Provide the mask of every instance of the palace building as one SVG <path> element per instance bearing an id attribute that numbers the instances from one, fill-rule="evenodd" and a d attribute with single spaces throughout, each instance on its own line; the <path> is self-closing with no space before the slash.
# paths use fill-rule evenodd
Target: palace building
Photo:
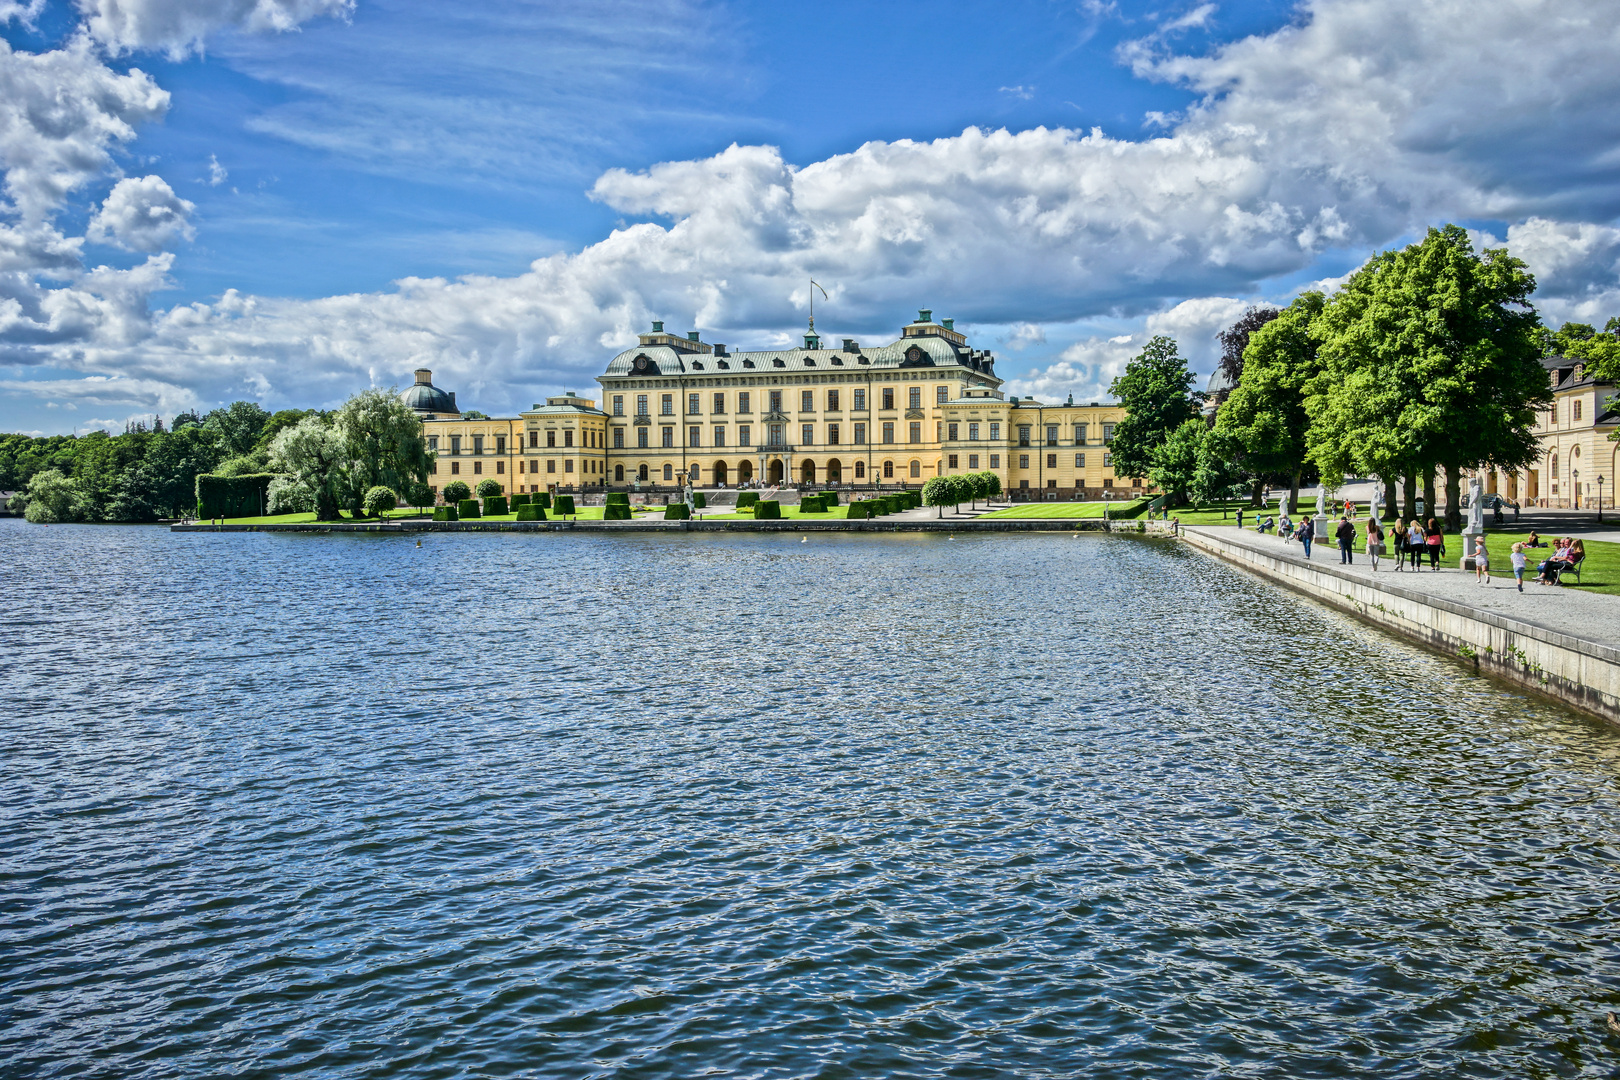
<path id="1" fill-rule="evenodd" d="M 511 491 L 674 486 L 686 478 L 701 488 L 760 484 L 918 486 L 934 475 L 994 471 L 1013 497 L 1083 499 L 1142 494 L 1143 481 L 1114 476 L 1109 445 L 1124 410 L 1115 404 L 1050 405 L 1004 398 L 991 353 L 973 349 L 949 319 L 936 323 L 925 309 L 893 342 L 869 349 L 846 337 L 837 348 L 826 347 L 812 325 L 801 347 L 740 352 L 665 331 L 661 322 L 610 361 L 599 381 L 602 404 L 569 393 L 514 417 L 469 420 L 454 412 L 454 397 L 432 387 L 430 371 L 417 372 L 418 384 L 401 396 L 422 416 L 429 447 L 438 453 L 432 485 L 493 476 Z"/>
<path id="2" fill-rule="evenodd" d="M 1620 424 L 1620 411 L 1610 406 L 1617 387 L 1591 379 L 1580 360 L 1555 355 L 1541 361 L 1548 373 L 1553 400 L 1551 407 L 1539 413 L 1534 431 L 1539 441 L 1539 460 L 1533 466 L 1517 473 L 1494 470 L 1482 472 L 1484 491 L 1524 505 L 1560 508 L 1595 508 L 1601 493 L 1606 505 L 1613 505 L 1615 472 L 1620 465 L 1620 444 L 1611 440 Z"/>

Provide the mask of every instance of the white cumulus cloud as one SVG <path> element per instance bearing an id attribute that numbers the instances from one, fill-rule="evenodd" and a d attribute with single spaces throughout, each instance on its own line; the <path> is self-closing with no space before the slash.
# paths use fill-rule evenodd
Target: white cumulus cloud
<path id="1" fill-rule="evenodd" d="M 222 30 L 239 29 L 252 33 L 285 32 L 296 29 L 300 24 L 319 17 L 347 17 L 353 10 L 353 0 L 75 0 L 90 36 L 116 53 L 134 50 L 162 50 L 177 58 L 202 47 L 208 37 Z"/>
<path id="2" fill-rule="evenodd" d="M 128 250 L 155 252 L 163 250 L 179 238 L 192 239 L 195 232 L 188 219 L 195 208 L 192 203 L 179 197 L 161 177 L 151 175 L 141 178 L 124 178 L 119 181 L 89 223 L 87 238 L 95 242 L 115 244 Z"/>

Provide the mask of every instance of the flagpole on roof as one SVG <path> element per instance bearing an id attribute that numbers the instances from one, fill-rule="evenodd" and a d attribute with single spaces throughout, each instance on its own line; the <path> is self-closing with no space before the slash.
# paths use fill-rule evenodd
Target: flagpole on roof
<path id="1" fill-rule="evenodd" d="M 809 294 L 810 302 L 809 330 L 813 335 L 814 331 L 814 290 L 821 290 L 824 299 L 830 299 L 823 288 L 812 279 L 810 282 L 812 289 Z"/>

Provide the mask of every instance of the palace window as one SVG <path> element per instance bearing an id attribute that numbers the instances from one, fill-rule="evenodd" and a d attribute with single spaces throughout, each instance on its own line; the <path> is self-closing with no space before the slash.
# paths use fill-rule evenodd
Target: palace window
<path id="1" fill-rule="evenodd" d="M 723 415 L 725 412 L 725 393 L 717 392 L 712 395 L 712 413 L 715 415 Z"/>
<path id="2" fill-rule="evenodd" d="M 674 415 L 673 394 L 661 394 L 661 415 Z"/>
<path id="3" fill-rule="evenodd" d="M 1046 454 L 1046 467 L 1050 469 L 1055 469 L 1057 466 L 1057 454 Z"/>
<path id="4" fill-rule="evenodd" d="M 473 461 L 473 471 L 474 475 L 482 475 L 482 461 Z"/>
<path id="5" fill-rule="evenodd" d="M 637 428 L 637 436 L 638 448 L 648 448 L 649 444 L 649 429 L 646 427 Z"/>
<path id="6" fill-rule="evenodd" d="M 828 445 L 840 445 L 840 424 L 830 424 L 828 428 L 828 436 L 827 441 Z"/>
<path id="7" fill-rule="evenodd" d="M 885 444 L 893 444 L 895 440 L 895 426 L 893 422 L 884 422 L 882 425 L 882 442 Z"/>
<path id="8" fill-rule="evenodd" d="M 738 412 L 745 414 L 751 412 L 750 403 L 750 392 L 739 392 L 738 399 Z"/>
<path id="9" fill-rule="evenodd" d="M 673 468 L 671 464 L 665 464 L 663 470 L 663 477 L 666 481 L 673 480 Z"/>
<path id="10" fill-rule="evenodd" d="M 853 403 L 852 407 L 856 410 L 866 410 L 866 392 L 865 388 L 856 388 L 852 390 L 853 398 Z"/>
<path id="11" fill-rule="evenodd" d="M 556 471 L 556 459 L 548 459 L 546 462 L 546 472 L 554 474 Z"/>
<path id="12" fill-rule="evenodd" d="M 773 390 L 768 392 L 768 405 L 769 411 L 778 412 L 782 411 L 782 391 L 778 390 Z"/>
<path id="13" fill-rule="evenodd" d="M 958 423 L 952 422 L 947 425 L 947 438 L 951 441 L 958 441 L 959 437 L 959 427 Z"/>
<path id="14" fill-rule="evenodd" d="M 1104 467 L 1112 467 L 1112 453 L 1105 452 L 1103 456 L 1103 463 Z"/>
<path id="15" fill-rule="evenodd" d="M 435 435 L 426 436 L 427 449 L 435 451 L 438 449 L 438 437 Z"/>
<path id="16" fill-rule="evenodd" d="M 968 457 L 968 468 L 971 470 L 977 470 L 979 467 L 979 454 L 970 454 Z"/>
<path id="17" fill-rule="evenodd" d="M 1573 421 L 1580 421 L 1582 418 L 1582 401 L 1577 399 L 1572 402 L 1572 417 Z"/>
<path id="18" fill-rule="evenodd" d="M 947 385 L 941 385 L 936 388 L 936 403 L 942 405 L 948 401 L 948 391 L 949 389 Z"/>
<path id="19" fill-rule="evenodd" d="M 805 424 L 801 426 L 801 444 L 805 446 L 810 446 L 814 444 L 813 436 L 814 430 L 814 426 L 810 424 Z"/>
<path id="20" fill-rule="evenodd" d="M 854 475 L 856 479 L 865 479 L 865 462 L 861 461 L 857 461 L 854 466 Z"/>
<path id="21" fill-rule="evenodd" d="M 691 447 L 701 447 L 701 427 L 695 426 L 689 426 L 688 433 L 688 445 Z"/>
<path id="22" fill-rule="evenodd" d="M 616 465 L 614 468 L 614 478 L 615 482 L 624 482 L 624 469 L 623 465 Z"/>
<path id="23" fill-rule="evenodd" d="M 989 457 L 989 467 L 992 469 L 1000 469 L 1000 458 L 999 454 L 991 454 Z"/>
<path id="24" fill-rule="evenodd" d="M 671 426 L 664 426 L 661 430 L 662 441 L 661 444 L 663 448 L 670 448 L 674 447 L 674 428 Z"/>
<path id="25" fill-rule="evenodd" d="M 945 440 L 944 421 L 936 421 L 936 433 L 935 442 L 940 443 Z"/>
<path id="26" fill-rule="evenodd" d="M 1000 439 L 999 427 L 1000 428 L 999 422 L 992 422 L 989 426 L 989 437 L 992 442 Z"/>
<path id="27" fill-rule="evenodd" d="M 914 421 L 909 424 L 908 441 L 913 444 L 919 444 L 922 442 L 921 431 L 922 424 L 919 422 Z"/>
<path id="28" fill-rule="evenodd" d="M 893 461 L 885 461 L 882 463 L 883 475 L 884 478 L 892 478 L 894 474 Z"/>
<path id="29" fill-rule="evenodd" d="M 450 475 L 459 475 L 459 462 L 450 462 Z"/>
<path id="30" fill-rule="evenodd" d="M 556 448 L 556 431 L 547 431 L 547 448 Z"/>
<path id="31" fill-rule="evenodd" d="M 530 431 L 528 434 L 528 448 L 538 448 L 538 431 Z"/>
<path id="32" fill-rule="evenodd" d="M 624 428 L 615 428 L 613 433 L 614 437 L 614 449 L 624 449 Z"/>
<path id="33" fill-rule="evenodd" d="M 1114 435 L 1116 424 L 1112 423 L 1103 423 L 1103 441 L 1105 445 L 1111 445 Z"/>
<path id="34" fill-rule="evenodd" d="M 738 446 L 747 447 L 752 445 L 751 438 L 751 426 L 745 424 L 739 426 Z"/>
<path id="35" fill-rule="evenodd" d="M 574 459 L 566 459 L 564 463 L 564 473 L 570 473 L 574 472 Z"/>
<path id="36" fill-rule="evenodd" d="M 805 412 L 809 412 L 814 411 L 813 395 L 813 391 L 809 390 L 805 390 L 801 392 L 801 402 L 800 411 Z"/>
<path id="37" fill-rule="evenodd" d="M 564 430 L 564 448 L 572 448 L 574 445 L 574 430 Z"/>
<path id="38" fill-rule="evenodd" d="M 1083 423 L 1073 425 L 1074 441 L 1077 445 L 1084 445 L 1087 438 L 1088 425 Z"/>
<path id="39" fill-rule="evenodd" d="M 827 391 L 827 410 L 835 412 L 840 410 L 840 392 L 836 389 L 832 389 Z"/>
<path id="40" fill-rule="evenodd" d="M 461 436 L 455 435 L 450 437 L 451 455 L 459 455 L 461 452 Z"/>
<path id="41" fill-rule="evenodd" d="M 952 454 L 948 456 L 947 467 L 954 470 L 958 468 L 958 455 Z"/>
<path id="42" fill-rule="evenodd" d="M 882 397 L 881 408 L 884 410 L 893 410 L 895 407 L 894 388 L 887 387 L 882 389 Z"/>
<path id="43" fill-rule="evenodd" d="M 912 409 L 917 409 L 921 408 L 921 402 L 922 388 L 919 386 L 908 387 L 908 407 Z"/>
<path id="44" fill-rule="evenodd" d="M 979 441 L 980 425 L 977 423 L 968 423 L 968 441 Z"/>
<path id="45" fill-rule="evenodd" d="M 476 455 L 482 455 L 484 452 L 484 436 L 480 435 L 476 435 L 472 437 L 473 439 L 473 453 Z"/>
<path id="46" fill-rule="evenodd" d="M 912 478 L 919 478 L 921 475 L 921 465 L 920 461 L 914 459 L 910 463 L 909 471 Z"/>
<path id="47" fill-rule="evenodd" d="M 637 415 L 644 416 L 648 415 L 649 411 L 648 405 L 649 401 L 649 396 L 645 394 L 637 394 Z"/>
<path id="48" fill-rule="evenodd" d="M 1020 425 L 1018 429 L 1019 433 L 1019 446 L 1026 447 L 1030 445 L 1031 429 L 1031 425 Z"/>
<path id="49" fill-rule="evenodd" d="M 700 393 L 688 393 L 688 412 L 691 416 L 700 414 Z"/>
<path id="50" fill-rule="evenodd" d="M 647 464 L 641 464 L 638 470 L 638 480 L 645 481 L 649 479 L 649 470 Z"/>
<path id="51" fill-rule="evenodd" d="M 725 438 L 726 434 L 726 428 L 722 425 L 718 425 L 713 428 L 713 445 L 717 447 L 724 447 L 726 444 Z"/>
<path id="52" fill-rule="evenodd" d="M 1058 445 L 1058 438 L 1059 426 L 1055 424 L 1046 425 L 1046 443 L 1049 447 Z"/>
<path id="53" fill-rule="evenodd" d="M 1085 467 L 1085 457 L 1084 453 L 1077 453 L 1075 456 L 1075 467 L 1078 469 Z"/>
<path id="54" fill-rule="evenodd" d="M 1025 454 L 1021 454 L 1018 459 L 1019 463 L 1018 467 L 1021 469 L 1029 469 L 1029 455 Z"/>
<path id="55" fill-rule="evenodd" d="M 866 424 L 863 422 L 858 422 L 854 424 L 854 441 L 856 445 L 866 445 Z"/>
<path id="56" fill-rule="evenodd" d="M 1057 481 L 1054 479 L 1049 479 L 1047 482 L 1047 489 L 1056 489 L 1057 485 Z"/>
<path id="57" fill-rule="evenodd" d="M 613 415 L 618 416 L 624 415 L 624 395 L 615 395 L 613 398 Z"/>

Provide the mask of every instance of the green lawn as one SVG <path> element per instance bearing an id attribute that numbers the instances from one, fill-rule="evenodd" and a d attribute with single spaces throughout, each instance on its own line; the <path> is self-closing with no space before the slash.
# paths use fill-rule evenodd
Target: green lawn
<path id="1" fill-rule="evenodd" d="M 1041 502 L 1022 504 L 990 512 L 981 516 L 979 520 L 1011 518 L 1064 519 L 1103 518 L 1106 509 L 1115 518 L 1135 517 L 1150 500 L 1140 499 L 1132 501 L 1082 502 Z"/>
<path id="2" fill-rule="evenodd" d="M 847 518 L 847 506 L 840 506 L 832 510 L 818 513 L 801 513 L 797 506 L 782 505 L 780 508 L 783 519 L 823 520 Z M 756 520 L 753 513 L 732 512 L 726 513 L 706 514 L 702 516 L 702 520 Z"/>

